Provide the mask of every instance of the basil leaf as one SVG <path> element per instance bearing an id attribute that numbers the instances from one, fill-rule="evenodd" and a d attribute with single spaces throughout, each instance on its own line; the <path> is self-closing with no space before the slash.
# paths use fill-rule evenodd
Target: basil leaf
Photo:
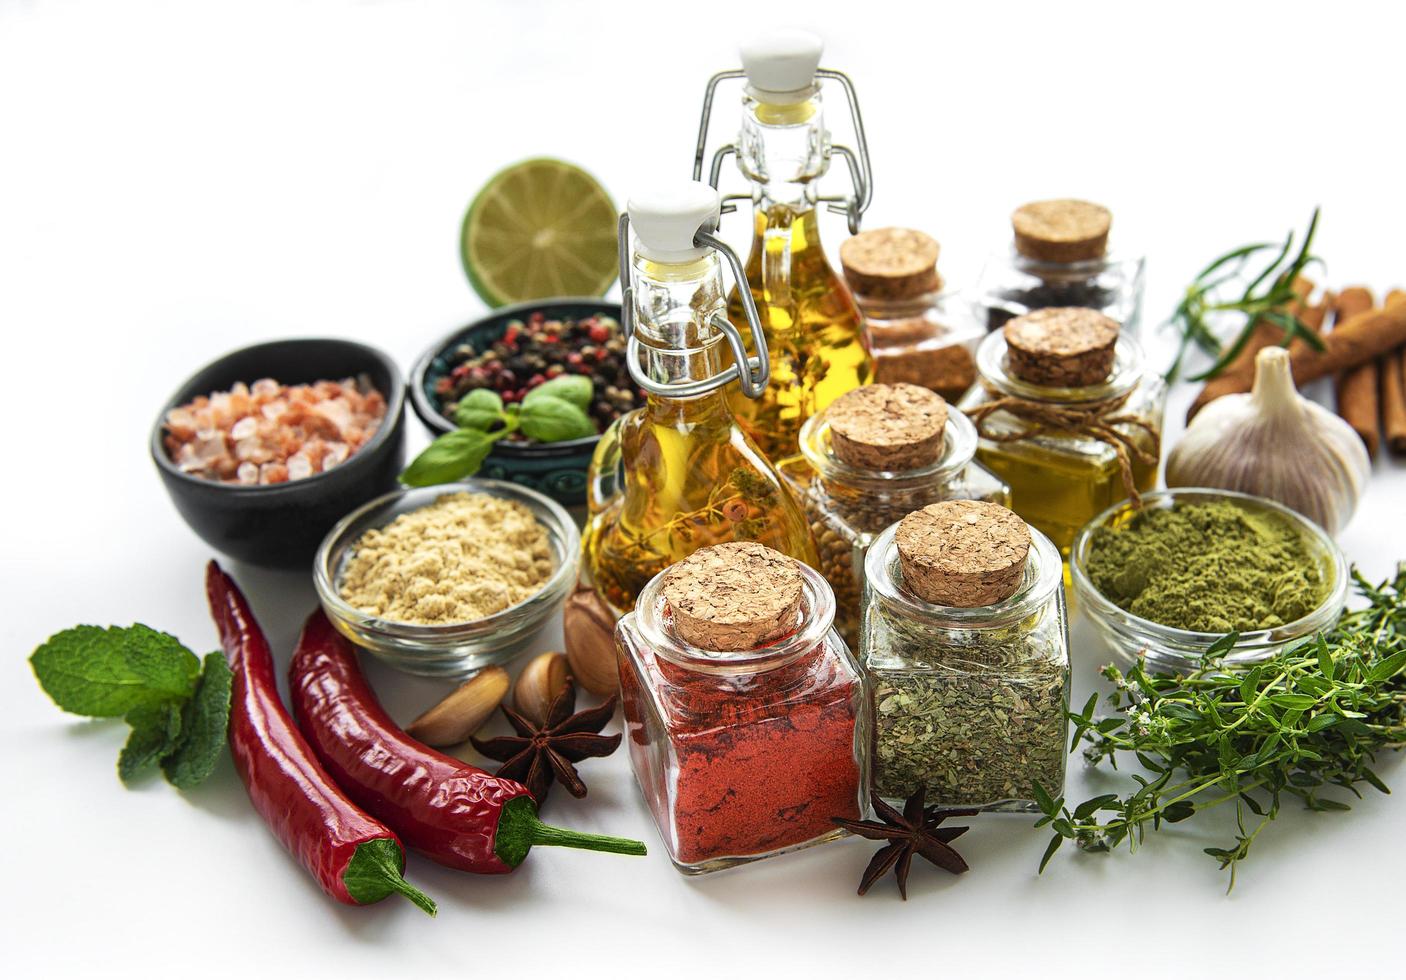
<path id="1" fill-rule="evenodd" d="M 471 475 L 477 471 L 488 454 L 495 440 L 493 436 L 474 429 L 460 429 L 440 436 L 418 455 L 400 476 L 400 481 L 409 486 L 428 486 L 452 482 Z"/>
<path id="2" fill-rule="evenodd" d="M 540 396 L 530 401 L 524 400 L 519 416 L 521 431 L 531 439 L 545 443 L 557 442 L 596 435 L 597 431 L 594 423 L 581 407 L 558 398 L 547 396 Z"/>
<path id="3" fill-rule="evenodd" d="M 202 675 L 193 698 L 186 705 L 182 715 L 179 739 L 168 756 L 160 763 L 168 781 L 179 789 L 186 790 L 199 785 L 212 773 L 225 745 L 231 701 L 232 674 L 223 653 L 214 651 L 205 657 Z"/>
<path id="4" fill-rule="evenodd" d="M 584 410 L 589 408 L 594 393 L 591 378 L 583 375 L 563 374 L 545 382 L 527 393 L 522 403 L 525 407 L 540 398 L 556 398 L 576 406 Z"/>
<path id="5" fill-rule="evenodd" d="M 55 634 L 35 651 L 29 660 L 40 685 L 59 707 L 67 712 L 94 717 L 120 717 L 138 708 L 170 701 L 182 702 L 191 695 L 199 672 L 199 660 L 176 638 L 138 623 L 128 628 L 79 626 Z"/>
<path id="6" fill-rule="evenodd" d="M 497 425 L 503 419 L 503 404 L 500 396 L 492 390 L 481 388 L 469 391 L 457 404 L 453 420 L 459 427 L 487 431 Z"/>

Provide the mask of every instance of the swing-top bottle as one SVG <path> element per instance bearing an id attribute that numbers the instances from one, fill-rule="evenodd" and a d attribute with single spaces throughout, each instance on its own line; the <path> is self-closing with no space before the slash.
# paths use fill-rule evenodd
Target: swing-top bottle
<path id="1" fill-rule="evenodd" d="M 811 532 L 800 508 L 772 463 L 740 426 L 729 405 L 729 390 L 739 388 L 744 398 L 757 398 L 767 389 L 767 349 L 750 296 L 742 308 L 758 354 L 749 358 L 742 334 L 728 317 L 719 257 L 741 278 L 741 262 L 715 235 L 721 201 L 713 187 L 697 182 L 681 182 L 662 192 L 632 197 L 619 225 L 623 327 L 628 339 L 626 361 L 633 380 L 646 392 L 645 405 L 617 420 L 604 434 L 593 459 L 588 487 L 590 514 L 584 538 L 585 564 L 592 584 L 618 615 L 633 608 L 640 591 L 656 574 L 700 548 L 730 541 L 753 540 L 812 566 L 817 564 Z"/>
<path id="2" fill-rule="evenodd" d="M 709 180 L 717 188 L 724 160 L 731 154 L 751 186 L 749 194 L 729 194 L 725 200 L 751 199 L 755 233 L 746 268 L 747 290 L 735 290 L 729 298 L 729 314 L 740 321 L 747 291 L 757 307 L 770 359 L 770 384 L 761 398 L 748 399 L 742 391 L 732 393 L 734 413 L 764 451 L 779 464 L 797 455 L 800 426 L 837 397 L 872 379 L 873 364 L 863 336 L 863 317 L 846 285 L 827 260 L 819 236 L 819 205 L 847 215 L 851 233 L 856 232 L 871 195 L 870 164 L 853 86 L 844 74 L 818 67 L 823 45 L 816 36 L 800 31 L 775 31 L 741 47 L 742 69 L 721 72 L 710 80 L 706 92 L 694 167 L 695 180 L 702 178 L 713 99 L 720 81 L 744 79 L 740 130 L 736 142 L 720 146 L 713 155 Z M 841 86 L 849 103 L 858 150 L 831 143 L 825 120 L 821 85 L 826 81 Z M 846 161 L 853 185 L 853 195 L 823 196 L 818 185 L 836 155 Z"/>

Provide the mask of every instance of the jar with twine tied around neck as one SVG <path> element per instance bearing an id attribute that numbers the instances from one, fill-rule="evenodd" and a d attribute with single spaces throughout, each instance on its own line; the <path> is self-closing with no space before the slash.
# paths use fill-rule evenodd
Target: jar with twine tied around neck
<path id="1" fill-rule="evenodd" d="M 858 645 L 864 559 L 872 540 L 888 526 L 928 504 L 950 499 L 978 499 L 1009 505 L 1009 487 L 973 459 L 977 445 L 976 429 L 963 414 L 951 409 L 939 394 L 912 384 L 872 384 L 847 393 L 802 426 L 800 448 L 808 469 L 788 471 L 807 516 L 817 547 L 821 570 L 835 593 L 836 627 L 853 649 Z"/>
<path id="2" fill-rule="evenodd" d="M 922 787 L 929 805 L 1015 811 L 1037 810 L 1037 784 L 1053 798 L 1063 794 L 1070 670 L 1061 556 L 1051 541 L 1004 506 L 980 501 L 948 501 L 924 507 L 883 532 L 871 546 L 866 560 L 865 615 L 859 655 L 870 684 L 874 719 L 873 790 L 884 799 L 903 799 Z"/>
<path id="3" fill-rule="evenodd" d="M 984 340 L 976 353 L 979 381 L 959 404 L 980 436 L 976 458 L 1010 486 L 1013 510 L 1052 539 L 1066 556 L 1077 533 L 1087 522 L 1112 505 L 1155 488 L 1167 387 L 1161 377 L 1146 367 L 1141 349 L 1110 317 L 1086 308 L 1049 308 L 1012 319 Z"/>

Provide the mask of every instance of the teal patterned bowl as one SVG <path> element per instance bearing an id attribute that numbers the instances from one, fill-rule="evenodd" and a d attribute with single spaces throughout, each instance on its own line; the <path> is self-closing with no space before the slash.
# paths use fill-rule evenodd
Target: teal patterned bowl
<path id="1" fill-rule="evenodd" d="M 469 342 L 481 351 L 503 336 L 510 321 L 523 319 L 537 310 L 549 317 L 579 319 L 598 313 L 621 319 L 621 304 L 596 298 L 577 297 L 537 300 L 500 308 L 439 340 L 418 359 L 412 371 L 409 388 L 413 410 L 434 436 L 455 430 L 454 422 L 439 413 L 434 392 L 435 384 L 451 370 L 450 359 L 455 348 Z M 569 507 L 585 505 L 588 470 L 599 436 L 548 444 L 499 442 L 478 470 L 477 477 L 507 481 L 536 490 Z"/>

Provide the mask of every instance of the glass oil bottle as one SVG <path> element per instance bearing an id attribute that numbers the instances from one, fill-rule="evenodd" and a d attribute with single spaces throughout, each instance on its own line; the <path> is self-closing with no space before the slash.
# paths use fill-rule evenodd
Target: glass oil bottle
<path id="1" fill-rule="evenodd" d="M 728 390 L 735 385 L 749 398 L 759 398 L 767 387 L 766 343 L 751 305 L 743 306 L 759 355 L 749 358 L 740 332 L 729 319 L 719 260 L 721 254 L 740 281 L 742 263 L 715 235 L 720 203 L 716 190 L 703 183 L 685 182 L 661 193 L 633 198 L 620 222 L 621 281 L 624 286 L 622 325 L 628 338 L 626 361 L 633 380 L 646 392 L 646 405 L 618 419 L 602 436 L 593 459 L 588 482 L 589 517 L 584 536 L 585 565 L 592 584 L 618 615 L 633 609 L 639 593 L 656 574 L 700 548 L 731 541 L 753 540 L 814 567 L 818 560 L 805 515 L 770 461 L 740 426 L 729 405 Z M 628 244 L 631 226 L 638 238 L 633 255 Z"/>
<path id="2" fill-rule="evenodd" d="M 872 379 L 873 365 L 862 334 L 862 315 L 850 292 L 825 256 L 818 227 L 819 204 L 846 215 L 854 233 L 871 196 L 871 172 L 861 119 L 850 80 L 839 72 L 817 68 L 823 48 L 820 39 L 806 32 L 784 31 L 765 36 L 742 47 L 743 70 L 725 71 L 711 78 L 706 93 L 694 168 L 695 179 L 701 179 L 713 99 L 720 80 L 745 78 L 740 132 L 736 143 L 719 147 L 712 159 L 710 182 L 717 188 L 723 159 L 732 154 L 751 187 L 750 194 L 728 197 L 752 199 L 755 235 L 746 267 L 746 282 L 758 311 L 770 358 L 770 383 L 763 397 L 751 400 L 739 391 L 730 396 L 735 414 L 766 454 L 779 462 L 796 457 L 800 425 L 840 395 Z M 859 151 L 831 144 L 824 118 L 821 81 L 832 80 L 842 86 L 850 106 Z M 836 154 L 847 161 L 854 187 L 853 197 L 822 197 L 817 184 Z M 736 289 L 729 298 L 729 315 L 740 320 L 745 300 Z"/>

